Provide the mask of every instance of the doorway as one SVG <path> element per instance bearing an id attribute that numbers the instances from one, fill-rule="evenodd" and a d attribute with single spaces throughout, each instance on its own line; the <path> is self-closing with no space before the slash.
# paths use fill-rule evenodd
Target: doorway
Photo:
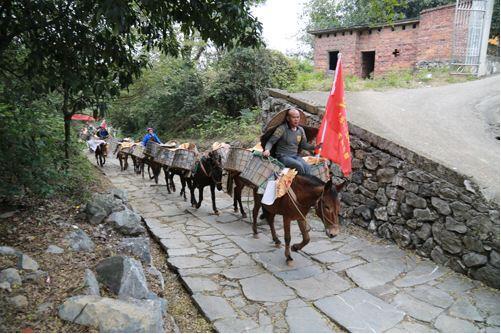
<path id="1" fill-rule="evenodd" d="M 367 78 L 371 78 L 371 74 L 374 72 L 375 64 L 375 51 L 365 51 L 367 52 L 362 52 L 362 78 L 366 79 Z"/>

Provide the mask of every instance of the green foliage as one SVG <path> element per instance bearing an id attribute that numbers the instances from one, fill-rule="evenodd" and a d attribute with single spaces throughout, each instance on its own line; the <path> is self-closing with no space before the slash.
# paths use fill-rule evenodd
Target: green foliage
<path id="1" fill-rule="evenodd" d="M 501 36 L 500 35 L 500 0 L 494 0 L 493 13 L 491 21 L 490 36 L 492 38 Z"/>
<path id="2" fill-rule="evenodd" d="M 271 87 L 278 88 L 284 88 L 291 84 L 296 78 L 297 74 L 291 62 L 284 55 L 279 52 L 266 49 L 236 48 L 224 54 L 221 58 L 214 66 L 213 72 L 210 76 L 213 78 L 207 82 L 207 97 L 209 106 L 216 110 L 220 110 L 226 114 L 235 117 L 239 116 L 239 111 L 257 105 L 262 98 L 265 88 Z"/>
<path id="3" fill-rule="evenodd" d="M 90 177 L 88 160 L 81 156 L 82 145 L 74 144 L 70 147 L 73 154 L 68 167 L 65 163 L 63 146 L 64 134 L 61 130 L 63 121 L 55 111 L 51 104 L 56 102 L 57 98 L 51 96 L 45 99 L 34 101 L 28 106 L 15 106 L 0 101 L 0 141 L 2 145 L 0 152 L 0 199 L 9 196 L 35 195 L 45 197 L 49 197 L 57 193 L 61 195 L 70 195 L 81 192 L 82 185 L 88 182 Z"/>
<path id="4" fill-rule="evenodd" d="M 311 61 L 304 59 L 294 59 L 293 62 L 296 70 L 298 74 L 296 80 L 290 84 L 287 88 L 288 91 L 293 92 L 304 91 L 308 90 L 313 91 L 326 91 L 330 90 L 332 83 L 332 76 L 319 71 L 315 71 Z"/>
<path id="5" fill-rule="evenodd" d="M 261 133 L 261 128 L 259 123 L 257 120 L 262 111 L 260 108 L 254 108 L 250 109 L 242 110 L 241 116 L 235 118 L 218 111 L 213 111 L 209 114 L 205 116 L 203 122 L 199 124 L 195 127 L 187 131 L 188 136 L 205 140 L 216 139 L 228 141 L 238 141 L 249 145 L 256 142 Z"/>

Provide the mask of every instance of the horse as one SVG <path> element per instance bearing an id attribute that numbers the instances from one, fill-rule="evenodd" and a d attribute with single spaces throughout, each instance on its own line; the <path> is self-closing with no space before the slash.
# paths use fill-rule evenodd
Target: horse
<path id="1" fill-rule="evenodd" d="M 121 171 L 125 171 L 128 167 L 128 154 L 122 151 L 122 146 L 123 145 L 119 144 L 113 153 L 115 155 L 116 153 L 116 158 L 119 160 Z"/>
<path id="2" fill-rule="evenodd" d="M 103 167 L 106 161 L 106 159 L 105 152 L 107 143 L 101 143 L 96 146 L 95 153 L 96 161 L 98 166 Z"/>
<path id="3" fill-rule="evenodd" d="M 306 218 L 309 210 L 314 207 L 317 215 L 322 221 L 324 225 L 326 235 L 330 238 L 334 238 L 339 232 L 340 228 L 339 224 L 340 200 L 338 195 L 347 182 L 344 182 L 335 186 L 331 180 L 325 183 L 317 177 L 310 175 L 296 175 L 286 195 L 276 199 L 272 205 L 261 204 L 262 195 L 258 195 L 254 190 L 253 230 L 255 238 L 257 235 L 257 213 L 261 205 L 266 213 L 266 218 L 276 247 L 280 247 L 281 243 L 277 236 L 274 225 L 274 217 L 277 215 L 283 215 L 283 220 L 285 247 L 285 255 L 287 263 L 291 264 L 293 260 L 290 251 L 291 250 L 290 243 L 291 239 L 290 228 L 292 220 L 297 220 L 303 239 L 301 243 L 292 245 L 292 251 L 298 251 L 308 244 L 310 240 Z"/>
<path id="4" fill-rule="evenodd" d="M 241 197 L 242 191 L 245 186 L 250 187 L 253 191 L 253 195 L 255 199 L 257 196 L 257 189 L 255 186 L 239 177 L 240 172 L 232 171 L 228 171 L 227 186 L 227 191 L 230 196 L 234 195 L 233 196 L 233 200 L 234 212 L 240 211 L 242 218 L 247 218 L 247 215 L 243 207 Z M 259 211 L 259 206 L 257 206 L 257 211 Z M 233 189 L 233 183 L 236 184 Z"/>
<path id="5" fill-rule="evenodd" d="M 223 173 L 221 156 L 215 151 L 210 151 L 207 156 L 203 156 L 197 163 L 194 174 L 189 179 L 188 183 L 190 191 L 191 203 L 192 207 L 200 208 L 203 198 L 203 191 L 205 186 L 209 186 L 211 191 L 212 207 L 215 214 L 219 216 L 219 212 L 217 209 L 215 199 L 215 189 L 222 191 L 222 179 Z M 194 193 L 196 188 L 198 188 L 199 194 L 199 199 L 197 203 Z"/>
<path id="6" fill-rule="evenodd" d="M 174 180 L 173 180 L 175 175 L 179 175 L 181 183 L 181 187 L 180 196 L 184 196 L 183 197 L 185 201 L 187 200 L 186 193 L 186 186 L 189 181 L 186 176 L 187 172 L 186 170 L 182 169 L 165 166 L 163 166 L 166 184 L 168 193 L 171 194 L 171 189 L 173 193 L 174 192 L 176 191 Z"/>

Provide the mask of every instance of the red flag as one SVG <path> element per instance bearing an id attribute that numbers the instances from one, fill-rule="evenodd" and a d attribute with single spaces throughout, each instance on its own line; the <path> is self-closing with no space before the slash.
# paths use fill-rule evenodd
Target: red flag
<path id="1" fill-rule="evenodd" d="M 344 97 L 344 86 L 342 70 L 341 58 L 339 57 L 337 62 L 333 85 L 327 102 L 324 115 L 316 139 L 317 144 L 322 144 L 316 153 L 326 158 L 339 165 L 344 175 L 347 176 L 351 173 L 351 160 L 350 145 Z"/>

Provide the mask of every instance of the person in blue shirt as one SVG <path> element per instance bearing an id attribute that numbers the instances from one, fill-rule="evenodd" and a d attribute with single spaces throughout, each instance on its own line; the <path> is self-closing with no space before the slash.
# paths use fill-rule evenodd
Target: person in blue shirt
<path id="1" fill-rule="evenodd" d="M 152 140 L 159 144 L 163 144 L 162 143 L 158 137 L 154 132 L 154 129 L 152 128 L 148 128 L 147 131 L 148 132 L 144 137 L 142 141 L 142 145 L 145 146 L 146 146 L 147 142 L 151 140 Z"/>
<path id="2" fill-rule="evenodd" d="M 96 134 L 99 138 L 103 140 L 106 139 L 109 135 L 108 131 L 103 127 L 99 127 L 97 132 Z"/>

